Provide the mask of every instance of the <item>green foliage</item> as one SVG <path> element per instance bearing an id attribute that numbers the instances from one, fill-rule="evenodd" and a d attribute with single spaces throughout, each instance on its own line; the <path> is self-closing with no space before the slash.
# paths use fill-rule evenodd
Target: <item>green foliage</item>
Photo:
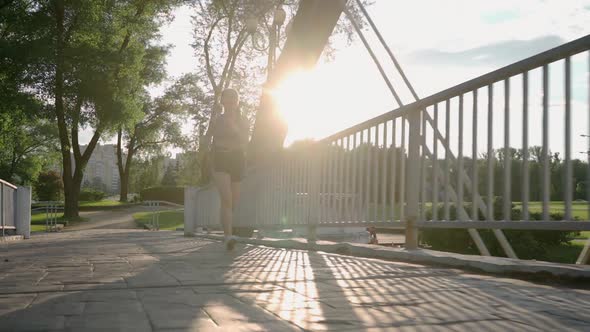
<path id="1" fill-rule="evenodd" d="M 102 191 L 97 190 L 88 188 L 85 188 L 80 191 L 79 197 L 79 201 L 88 201 L 95 202 L 100 201 L 105 198 L 105 193 Z"/>
<path id="2" fill-rule="evenodd" d="M 171 211 L 163 211 L 158 213 L 159 217 L 159 225 L 161 230 L 175 230 L 184 226 L 184 210 L 173 210 Z M 141 212 L 133 214 L 134 220 L 141 226 L 150 224 L 154 213 L 146 212 Z"/>
<path id="3" fill-rule="evenodd" d="M 177 184 L 184 186 L 194 186 L 198 184 L 200 179 L 200 169 L 201 171 L 198 155 L 196 152 L 186 152 L 181 155 L 176 156 L 181 156 L 179 162 L 179 169 L 177 175 Z"/>
<path id="4" fill-rule="evenodd" d="M 142 201 L 151 200 L 159 200 L 166 201 L 178 204 L 184 204 L 184 187 L 164 186 L 154 187 L 144 189 L 140 192 L 140 196 Z"/>
<path id="5" fill-rule="evenodd" d="M 34 185 L 34 189 L 36 197 L 40 201 L 56 201 L 61 200 L 61 194 L 63 190 L 63 184 L 61 176 L 57 172 L 53 171 L 48 171 L 40 173 Z"/>
<path id="6" fill-rule="evenodd" d="M 573 231 L 533 230 L 503 230 L 505 235 L 519 258 L 545 260 L 550 254 L 549 249 L 561 245 L 568 244 L 580 233 Z M 466 229 L 425 229 L 420 232 L 421 242 L 432 249 L 467 254 L 477 254 L 478 250 Z M 505 256 L 504 252 L 491 230 L 477 230 L 493 256 Z M 503 201 L 501 197 L 497 197 L 494 201 L 494 212 L 496 221 L 503 219 Z M 457 210 L 455 204 L 450 204 L 449 208 L 450 220 L 457 220 Z M 521 215 L 521 210 L 513 207 L 511 211 L 512 219 L 518 219 Z M 542 220 L 542 214 L 538 212 L 530 212 L 530 220 Z M 563 220 L 563 215 L 559 213 L 550 213 L 551 220 Z M 433 211 L 430 207 L 426 212 L 426 218 L 431 220 Z M 444 207 L 441 203 L 438 208 L 438 215 L 441 219 Z M 464 207 L 467 212 L 471 211 L 471 203 L 465 203 Z M 486 220 L 480 210 L 479 219 Z"/>
<path id="7" fill-rule="evenodd" d="M 176 186 L 177 182 L 176 180 L 177 178 L 177 174 L 176 167 L 169 165 L 165 172 L 161 182 L 162 187 L 163 186 L 172 186 L 170 187 Z"/>
<path id="8" fill-rule="evenodd" d="M 63 174 L 67 216 L 76 217 L 78 213 L 75 199 L 83 178 L 83 170 L 98 139 L 123 125 L 134 122 L 140 118 L 147 85 L 160 82 L 165 76 L 163 60 L 168 48 L 157 44 L 160 27 L 171 18 L 170 14 L 173 7 L 183 2 L 182 0 L 146 1 L 105 1 L 99 0 L 77 1 L 58 0 L 54 1 L 31 1 L 17 0 L 7 2 L 0 11 L 0 91 L 28 91 L 41 103 L 49 118 L 57 125 L 62 153 Z M 94 134 L 85 152 L 80 151 L 78 132 L 85 127 L 94 128 Z M 74 158 L 72 163 L 70 150 Z"/>
<path id="9" fill-rule="evenodd" d="M 140 159 L 131 165 L 130 180 L 130 190 L 137 193 L 142 191 L 143 189 L 160 185 L 163 174 L 164 166 L 164 156 L 158 156 L 147 159 Z"/>
<path id="10" fill-rule="evenodd" d="M 46 167 L 48 163 L 55 159 L 55 153 L 57 149 L 57 132 L 55 126 L 49 121 L 41 117 L 38 104 L 13 104 L 11 109 L 0 106 L 0 178 L 19 184 L 30 184 L 34 182 L 42 168 Z M 0 97 L 0 104 L 3 104 L 4 97 Z"/>

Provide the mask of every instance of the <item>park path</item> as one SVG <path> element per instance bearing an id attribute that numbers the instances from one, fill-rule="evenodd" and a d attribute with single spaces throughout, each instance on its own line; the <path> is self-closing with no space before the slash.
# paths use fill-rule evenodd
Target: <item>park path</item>
<path id="1" fill-rule="evenodd" d="M 184 237 L 181 232 L 113 229 L 96 229 L 77 232 L 54 233 L 24 241 L 0 244 L 0 330 L 57 331 L 335 331 L 590 331 L 590 291 L 560 286 L 542 285 L 520 280 L 472 273 L 460 270 L 307 251 L 238 244 L 235 251 L 228 253 L 219 242 L 200 238 Z"/>
<path id="2" fill-rule="evenodd" d="M 64 231 L 78 231 L 94 229 L 134 229 L 138 227 L 133 218 L 133 214 L 139 212 L 149 212 L 150 208 L 139 205 L 128 208 L 121 208 L 109 210 L 91 211 L 86 211 L 80 212 L 81 217 L 88 218 L 88 221 L 74 224 L 64 229 Z M 165 210 L 170 209 L 170 207 L 162 206 L 158 210 Z"/>
<path id="3" fill-rule="evenodd" d="M 134 213 L 139 212 L 147 211 L 146 207 L 138 206 L 137 207 L 133 207 L 121 209 L 94 211 L 86 211 L 80 212 L 80 216 L 89 219 L 88 221 L 74 224 L 64 229 L 64 231 L 79 231 L 83 230 L 107 228 L 113 229 L 130 228 L 137 228 L 132 216 Z"/>

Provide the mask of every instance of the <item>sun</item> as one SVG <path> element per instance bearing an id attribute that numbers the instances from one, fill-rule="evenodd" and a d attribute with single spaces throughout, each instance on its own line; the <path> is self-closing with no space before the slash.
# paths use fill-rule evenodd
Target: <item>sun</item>
<path id="1" fill-rule="evenodd" d="M 280 114 L 288 125 L 288 134 L 285 144 L 288 145 L 296 140 L 307 139 L 319 139 L 327 135 L 326 128 L 326 121 L 330 121 L 330 114 L 333 106 L 330 99 L 330 95 L 319 72 L 315 70 L 293 72 L 288 76 L 274 89 L 271 92 L 277 103 Z"/>

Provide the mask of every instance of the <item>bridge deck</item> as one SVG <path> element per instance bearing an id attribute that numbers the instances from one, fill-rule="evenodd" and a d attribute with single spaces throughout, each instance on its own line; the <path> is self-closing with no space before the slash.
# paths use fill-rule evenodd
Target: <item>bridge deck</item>
<path id="1" fill-rule="evenodd" d="M 0 245 L 2 256 L 0 263 L 0 330 L 83 330 L 94 329 L 147 331 L 154 330 L 296 330 L 389 330 L 394 329 L 451 331 L 470 330 L 590 330 L 590 291 L 577 289 L 534 284 L 526 281 L 473 274 L 459 270 L 295 250 L 278 249 L 239 244 L 234 253 L 227 253 L 217 241 L 186 237 L 177 232 L 153 232 L 130 230 L 93 230 L 35 236 L 29 241 Z"/>

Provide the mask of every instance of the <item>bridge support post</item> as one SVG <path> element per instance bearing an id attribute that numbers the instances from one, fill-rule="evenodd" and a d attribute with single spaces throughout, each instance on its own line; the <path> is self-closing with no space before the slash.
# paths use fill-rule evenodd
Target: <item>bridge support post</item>
<path id="1" fill-rule="evenodd" d="M 15 219 L 16 233 L 23 236 L 26 240 L 30 238 L 31 222 L 31 187 L 21 187 L 19 186 L 16 191 L 16 200 Z"/>
<path id="2" fill-rule="evenodd" d="M 197 220 L 197 202 L 198 188 L 194 187 L 186 187 L 184 191 L 184 236 L 194 236 L 196 228 Z"/>
<path id="3" fill-rule="evenodd" d="M 421 160 L 420 156 L 421 136 L 420 118 L 421 112 L 411 112 L 408 116 L 409 131 L 408 152 L 406 181 L 407 209 L 407 215 L 405 235 L 406 249 L 413 250 L 418 248 L 418 233 L 416 224 L 419 214 L 420 169 L 420 164 Z"/>

